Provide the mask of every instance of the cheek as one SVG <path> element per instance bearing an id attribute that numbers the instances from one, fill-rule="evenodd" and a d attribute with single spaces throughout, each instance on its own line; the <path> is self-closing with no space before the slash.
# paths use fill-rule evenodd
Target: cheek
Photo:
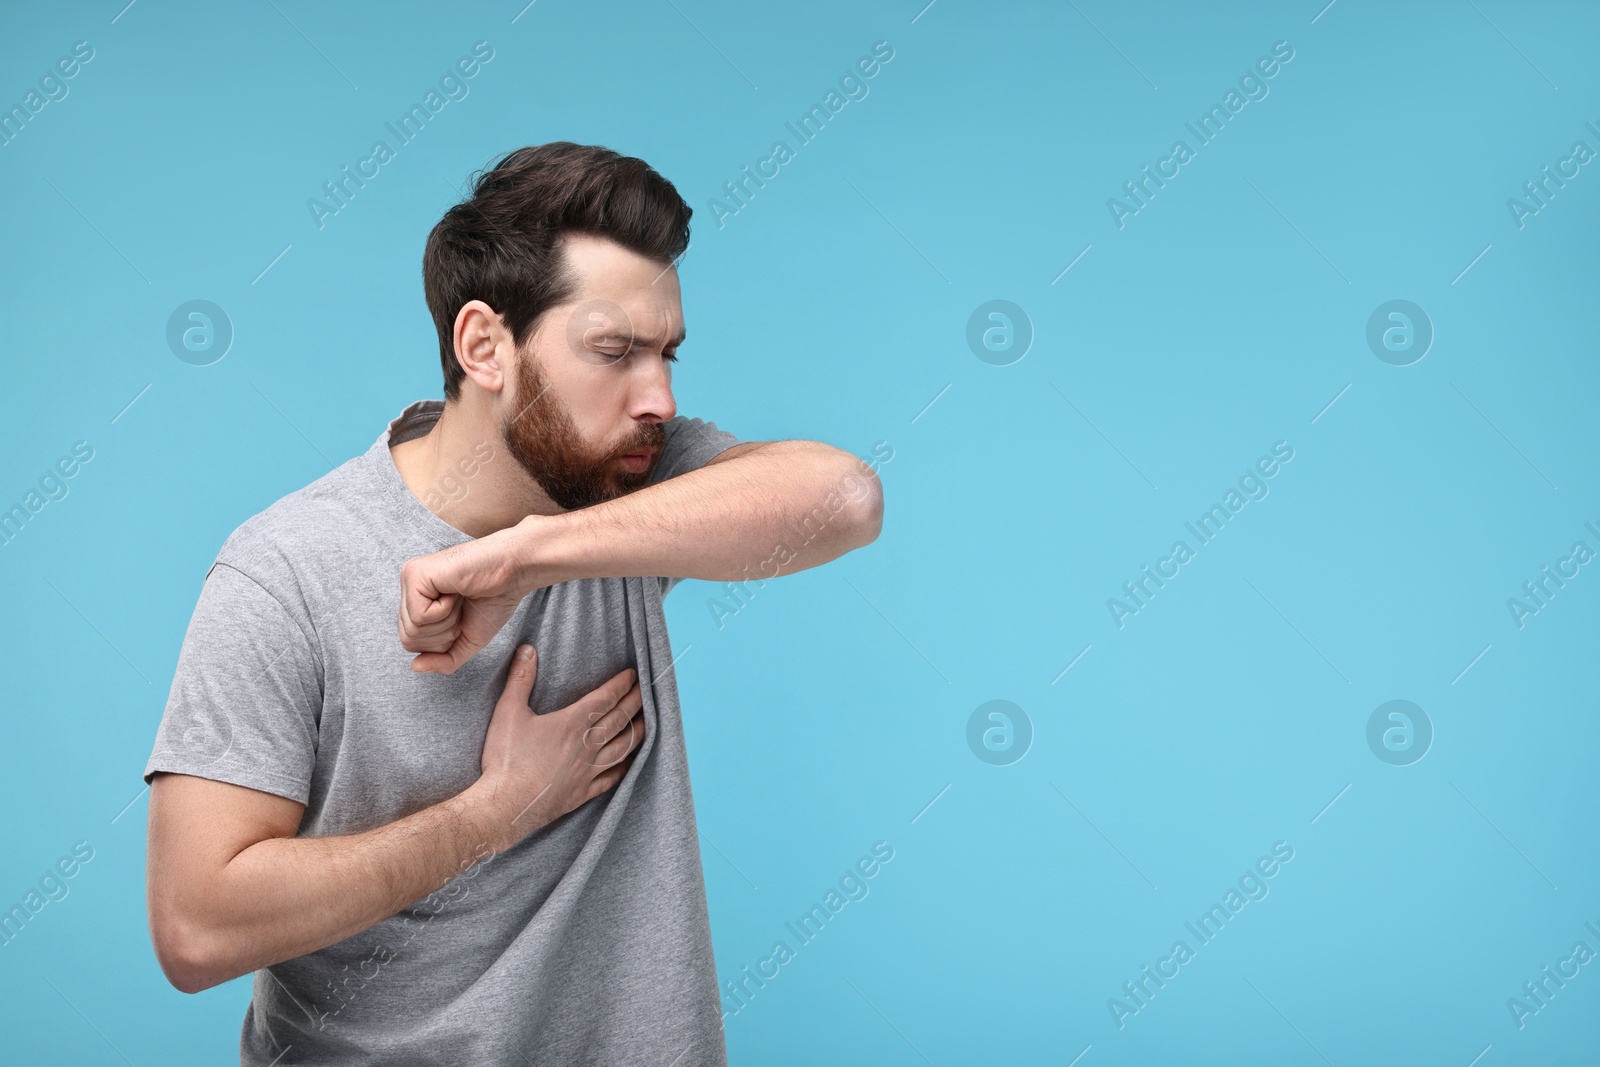
<path id="1" fill-rule="evenodd" d="M 627 413 L 627 395 L 619 380 L 614 379 L 604 385 L 575 390 L 565 399 L 566 410 L 586 450 L 595 453 L 607 452 L 624 444 L 631 430 L 631 422 Z"/>

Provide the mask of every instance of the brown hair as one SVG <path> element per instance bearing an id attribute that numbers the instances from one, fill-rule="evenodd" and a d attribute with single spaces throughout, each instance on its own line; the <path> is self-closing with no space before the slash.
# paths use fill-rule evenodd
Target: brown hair
<path id="1" fill-rule="evenodd" d="M 663 264 L 673 263 L 688 249 L 691 208 L 668 181 L 645 162 L 604 147 L 552 142 L 513 150 L 474 178 L 470 198 L 451 207 L 428 235 L 422 265 L 425 299 L 437 329 L 446 399 L 457 400 L 464 373 L 454 353 L 454 323 L 461 306 L 473 299 L 482 300 L 500 315 L 518 347 L 525 342 L 543 311 L 571 298 L 575 282 L 561 256 L 560 237 L 569 231 L 601 236 Z"/>

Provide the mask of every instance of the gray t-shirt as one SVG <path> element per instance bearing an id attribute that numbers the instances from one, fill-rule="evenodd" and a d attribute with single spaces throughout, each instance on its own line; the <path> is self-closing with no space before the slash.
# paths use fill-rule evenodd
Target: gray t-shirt
<path id="1" fill-rule="evenodd" d="M 622 782 L 499 854 L 488 854 L 436 893 L 346 940 L 257 971 L 241 1034 L 242 1065 L 293 1064 L 667 1065 L 725 1064 L 726 1053 L 681 718 L 661 597 L 679 578 L 587 578 L 544 587 L 527 596 L 490 644 L 450 676 L 414 673 L 396 634 L 402 562 L 472 539 L 426 508 L 399 475 L 388 446 L 427 432 L 444 407 L 441 399 L 411 403 L 367 451 L 250 518 L 231 533 L 204 579 L 144 778 L 159 770 L 202 776 L 291 798 L 306 805 L 298 837 L 349 834 L 384 825 L 459 793 L 480 777 L 483 740 L 516 644 L 532 642 L 540 654 L 531 707 L 540 714 L 568 705 L 626 667 L 638 670 L 646 733 Z M 714 424 L 678 415 L 669 421 L 653 483 L 697 468 L 739 440 Z"/>

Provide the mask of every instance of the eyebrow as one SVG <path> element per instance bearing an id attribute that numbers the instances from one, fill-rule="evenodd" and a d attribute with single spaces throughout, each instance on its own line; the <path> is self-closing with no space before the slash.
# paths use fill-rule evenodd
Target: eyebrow
<path id="1" fill-rule="evenodd" d="M 651 345 L 652 339 L 638 334 L 627 337 L 615 332 L 606 332 L 593 339 L 596 344 L 616 344 L 629 343 L 631 347 L 637 347 L 643 345 Z M 686 339 L 686 329 L 682 329 L 669 341 L 663 347 L 671 346 L 675 347 L 684 343 Z"/>

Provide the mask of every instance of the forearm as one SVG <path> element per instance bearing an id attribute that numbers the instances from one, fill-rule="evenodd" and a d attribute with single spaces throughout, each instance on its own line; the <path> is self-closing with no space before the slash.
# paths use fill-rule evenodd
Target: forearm
<path id="1" fill-rule="evenodd" d="M 818 566 L 874 540 L 881 528 L 882 489 L 870 466 L 848 453 L 808 441 L 777 441 L 751 453 L 696 469 L 597 505 L 554 516 L 531 516 L 517 526 L 518 549 L 529 589 L 579 578 L 662 575 L 720 581 L 766 578 Z"/>
<path id="2" fill-rule="evenodd" d="M 210 881 L 193 936 L 195 961 L 204 989 L 260 968 L 324 948 L 368 928 L 443 887 L 476 862 L 492 853 L 503 836 L 500 816 L 491 810 L 474 787 L 462 793 L 389 824 L 356 834 L 265 839 L 241 851 Z"/>

